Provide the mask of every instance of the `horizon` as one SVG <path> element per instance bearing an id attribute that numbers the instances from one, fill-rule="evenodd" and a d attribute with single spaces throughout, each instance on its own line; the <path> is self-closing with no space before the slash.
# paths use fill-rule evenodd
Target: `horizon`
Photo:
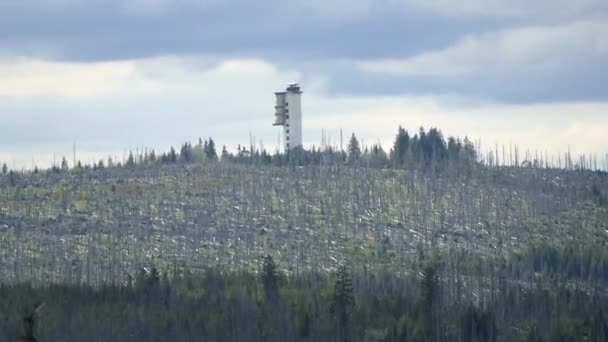
<path id="1" fill-rule="evenodd" d="M 526 167 L 538 163 L 535 167 L 566 170 L 608 171 L 608 152 L 604 155 L 592 154 L 574 154 L 569 150 L 552 154 L 547 151 L 524 149 L 515 144 L 483 147 L 481 140 L 472 140 L 467 137 L 462 137 L 446 135 L 438 127 L 419 127 L 428 133 L 429 129 L 438 129 L 443 138 L 446 145 L 449 138 L 453 138 L 462 143 L 470 142 L 474 148 L 477 156 L 477 162 L 483 165 L 491 167 Z M 225 145 L 219 144 L 211 137 L 185 141 L 158 149 L 145 146 L 140 146 L 134 149 L 125 149 L 120 153 L 108 154 L 97 159 L 98 153 L 88 159 L 81 159 L 76 144 L 72 145 L 72 155 L 53 153 L 48 162 L 44 164 L 37 164 L 33 159 L 30 165 L 19 168 L 12 167 L 7 163 L 0 160 L 0 164 L 5 165 L 12 171 L 31 172 L 36 170 L 47 171 L 60 167 L 64 159 L 70 170 L 79 167 L 93 167 L 100 162 L 106 163 L 111 159 L 115 166 L 124 167 L 131 154 L 135 159 L 135 164 L 153 154 L 158 158 L 167 155 L 172 148 L 180 157 L 180 148 L 187 144 L 195 145 L 205 143 L 209 140 L 213 140 L 218 157 L 224 148 L 234 158 L 237 154 L 238 149 L 251 150 L 257 153 L 266 152 L 273 156 L 286 155 L 281 144 L 277 144 L 273 149 L 269 149 L 252 135 L 250 139 L 250 144 L 238 144 L 236 148 L 229 148 Z M 336 140 L 322 131 L 321 143 L 317 145 L 301 146 L 303 150 L 310 152 L 315 151 L 322 153 L 348 153 L 348 146 L 351 135 L 340 132 L 340 137 Z M 387 148 L 379 142 L 367 143 L 356 136 L 361 152 L 370 153 L 373 147 L 379 146 L 390 159 L 395 141 L 391 142 Z M 420 131 L 416 130 L 412 131 L 405 129 L 411 137 L 418 136 Z M 206 163 L 209 161 L 200 161 Z"/>

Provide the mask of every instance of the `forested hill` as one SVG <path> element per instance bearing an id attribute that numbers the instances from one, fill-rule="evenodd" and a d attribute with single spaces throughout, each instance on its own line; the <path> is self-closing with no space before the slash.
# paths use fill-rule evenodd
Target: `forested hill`
<path id="1" fill-rule="evenodd" d="M 107 311 L 107 318 L 98 323 L 102 340 L 120 340 L 129 332 L 141 340 L 179 336 L 184 340 L 263 340 L 299 341 L 340 340 L 365 341 L 383 337 L 389 340 L 544 340 L 561 335 L 577 342 L 583 334 L 600 342 L 605 335 L 608 274 L 608 177 L 605 172 L 554 168 L 538 160 L 516 167 L 482 164 L 473 145 L 467 139 L 443 138 L 438 130 L 420 131 L 412 137 L 400 128 L 392 150 L 385 153 L 379 145 L 362 150 L 354 134 L 344 151 L 329 148 L 293 152 L 289 156 L 239 148 L 237 153 L 217 152 L 212 138 L 158 155 L 153 151 L 131 154 L 123 164 L 111 160 L 68 168 L 67 161 L 49 170 L 19 173 L 5 168 L 0 176 L 0 310 L 0 339 L 19 331 L 21 313 L 37 301 L 45 301 L 39 332 L 56 342 L 66 330 L 66 340 L 80 340 L 78 326 L 85 325 L 95 331 L 94 318 Z M 279 283 L 270 286 L 260 274 L 267 274 L 271 262 Z M 274 321 L 268 312 L 282 312 L 285 321 Z"/>

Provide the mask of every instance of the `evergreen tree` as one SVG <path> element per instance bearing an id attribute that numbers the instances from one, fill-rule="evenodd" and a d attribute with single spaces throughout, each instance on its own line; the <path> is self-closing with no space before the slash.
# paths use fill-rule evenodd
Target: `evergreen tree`
<path id="1" fill-rule="evenodd" d="M 180 152 L 180 159 L 182 162 L 189 163 L 193 161 L 194 157 L 194 156 L 191 144 L 187 142 L 182 145 Z"/>
<path id="2" fill-rule="evenodd" d="M 223 145 L 222 151 L 221 153 L 221 157 L 222 161 L 227 161 L 230 157 L 230 155 L 228 151 L 227 150 L 226 145 Z"/>
<path id="3" fill-rule="evenodd" d="M 394 166 L 403 166 L 405 162 L 407 154 L 409 150 L 410 146 L 410 138 L 408 132 L 400 126 L 393 146 L 393 154 L 392 159 Z"/>
<path id="4" fill-rule="evenodd" d="M 368 161 L 370 167 L 383 167 L 387 165 L 389 161 L 388 157 L 386 153 L 383 149 L 381 145 L 377 144 L 373 146 L 372 146 L 371 150 L 369 154 Z"/>
<path id="5" fill-rule="evenodd" d="M 476 161 L 477 159 L 477 152 L 475 149 L 473 142 L 472 142 L 467 138 L 469 137 L 465 137 L 464 140 L 464 147 L 463 145 L 464 150 L 464 154 L 467 161 Z"/>
<path id="6" fill-rule="evenodd" d="M 8 168 L 6 163 L 3 163 L 2 166 L 2 174 L 5 175 L 8 173 Z"/>
<path id="7" fill-rule="evenodd" d="M 428 153 L 427 159 L 438 161 L 442 161 L 446 159 L 446 144 L 441 131 L 436 128 L 431 128 L 428 133 L 427 138 L 427 145 L 428 143 L 427 151 L 427 155 Z"/>
<path id="8" fill-rule="evenodd" d="M 147 272 L 144 268 L 140 268 L 139 271 L 136 276 L 135 281 L 135 286 L 138 291 L 143 291 L 146 287 Z"/>
<path id="9" fill-rule="evenodd" d="M 337 276 L 334 288 L 334 294 L 331 309 L 334 316 L 339 341 L 348 341 L 350 340 L 349 336 L 350 320 L 355 303 L 351 277 L 348 269 L 346 265 L 341 265 L 338 269 Z"/>
<path id="10" fill-rule="evenodd" d="M 271 255 L 265 255 L 263 262 L 262 279 L 264 288 L 264 292 L 267 300 L 272 300 L 278 296 L 278 278 L 276 265 Z"/>
<path id="11" fill-rule="evenodd" d="M 134 156 L 132 152 L 133 151 L 130 151 L 128 157 L 127 162 L 126 160 L 125 166 L 129 167 L 133 167 L 135 165 L 135 161 Z"/>
<path id="12" fill-rule="evenodd" d="M 16 186 L 18 179 L 18 175 L 14 172 L 16 171 L 10 170 L 8 173 L 9 182 L 12 187 Z"/>
<path id="13" fill-rule="evenodd" d="M 156 154 L 154 149 L 152 149 L 149 154 L 149 162 L 151 163 L 155 163 L 156 161 Z"/>
<path id="14" fill-rule="evenodd" d="M 149 275 L 147 278 L 147 286 L 150 288 L 156 288 L 159 286 L 160 282 L 160 273 L 159 273 L 157 268 L 156 267 L 152 267 Z"/>
<path id="15" fill-rule="evenodd" d="M 239 143 L 237 146 L 237 153 L 236 158 L 237 156 L 238 161 L 242 161 L 243 160 L 245 155 L 247 151 L 246 151 L 245 147 L 241 147 L 241 146 Z"/>
<path id="16" fill-rule="evenodd" d="M 360 159 L 361 155 L 361 148 L 359 142 L 356 137 L 354 133 L 352 133 L 347 149 L 348 151 L 348 158 L 349 162 L 354 163 Z"/>
<path id="17" fill-rule="evenodd" d="M 462 148 L 462 144 L 461 141 L 453 137 L 449 137 L 447 143 L 447 158 L 451 161 L 458 161 L 460 157 L 460 152 Z"/>
<path id="18" fill-rule="evenodd" d="M 207 158 L 207 159 L 212 161 L 217 159 L 217 154 L 216 150 L 215 143 L 211 137 L 210 137 L 208 141 L 205 142 L 205 151 Z"/>
<path id="19" fill-rule="evenodd" d="M 437 325 L 436 314 L 436 306 L 437 297 L 439 294 L 437 282 L 437 278 L 435 264 L 429 263 L 422 268 L 421 292 L 422 296 L 422 316 L 425 335 L 425 338 L 429 340 L 435 340 Z"/>
<path id="20" fill-rule="evenodd" d="M 67 160 L 65 156 L 62 159 L 61 166 L 61 170 L 63 171 L 67 171 L 69 168 Z"/>
<path id="21" fill-rule="evenodd" d="M 167 157 L 167 161 L 170 163 L 176 163 L 177 161 L 177 155 L 176 150 L 172 147 L 171 147 Z"/>

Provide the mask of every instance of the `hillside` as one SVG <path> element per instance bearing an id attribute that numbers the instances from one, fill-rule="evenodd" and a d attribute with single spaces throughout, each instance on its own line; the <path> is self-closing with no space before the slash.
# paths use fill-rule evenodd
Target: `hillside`
<path id="1" fill-rule="evenodd" d="M 278 167 L 241 165 L 236 163 L 215 162 L 211 163 L 141 166 L 17 175 L 1 177 L 0 208 L 0 249 L 2 253 L 0 275 L 4 281 L 115 283 L 123 283 L 140 268 L 156 266 L 163 270 L 217 266 L 227 269 L 256 269 L 261 257 L 269 252 L 290 273 L 334 269 L 346 259 L 365 269 L 389 268 L 399 274 L 407 271 L 412 254 L 433 250 L 448 253 L 465 253 L 484 258 L 507 258 L 541 244 L 558 248 L 604 246 L 608 238 L 608 206 L 606 198 L 608 179 L 604 173 L 533 168 L 490 168 L 470 166 L 435 173 L 421 170 L 378 169 L 337 166 Z"/>

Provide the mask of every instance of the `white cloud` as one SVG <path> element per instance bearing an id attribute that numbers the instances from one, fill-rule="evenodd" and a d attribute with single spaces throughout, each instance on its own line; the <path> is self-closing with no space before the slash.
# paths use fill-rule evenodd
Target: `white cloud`
<path id="1" fill-rule="evenodd" d="M 159 85 L 152 80 L 142 78 L 136 71 L 136 63 L 132 61 L 90 63 L 60 63 L 41 60 L 19 58 L 15 59 L 0 61 L 0 97 L 54 96 L 72 99 L 79 98 L 90 98 L 122 92 L 126 90 L 124 86 L 146 89 L 156 89 Z"/>
<path id="2" fill-rule="evenodd" d="M 358 66 L 363 70 L 371 72 L 404 75 L 456 76 L 476 72 L 493 73 L 508 70 L 514 71 L 550 70 L 567 67 L 569 63 L 591 56 L 608 56 L 608 22 L 599 20 L 589 20 L 554 26 L 534 26 L 509 29 L 477 35 L 468 35 L 453 45 L 437 51 L 424 52 L 412 57 L 401 59 L 384 59 L 359 62 Z"/>

